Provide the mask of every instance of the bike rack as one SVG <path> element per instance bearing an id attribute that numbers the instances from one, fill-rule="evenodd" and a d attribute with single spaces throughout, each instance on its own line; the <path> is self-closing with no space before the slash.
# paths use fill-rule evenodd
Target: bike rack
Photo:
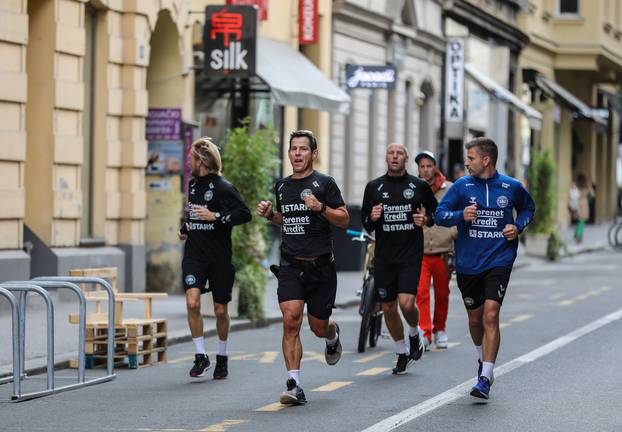
<path id="1" fill-rule="evenodd" d="M 79 314 L 78 367 L 78 384 L 85 383 L 85 362 L 84 358 L 85 350 L 86 309 L 86 299 L 84 294 L 76 284 L 70 282 L 37 280 L 36 285 L 44 288 L 69 289 L 77 295 L 79 300 Z M 22 336 L 20 342 L 21 363 L 20 374 L 22 379 L 26 377 L 25 370 L 25 341 L 26 337 L 25 328 L 25 321 L 27 300 L 26 293 L 20 293 L 23 297 L 20 301 L 20 331 Z M 12 281 L 5 284 L 30 284 L 30 282 L 22 281 Z M 62 388 L 54 388 L 59 391 Z"/>
<path id="2" fill-rule="evenodd" d="M 11 292 L 0 286 L 0 295 L 6 298 L 10 304 L 12 312 L 12 335 L 13 357 L 13 362 L 12 366 L 13 370 L 13 376 L 16 376 L 16 369 L 19 374 L 19 365 L 21 364 L 19 344 L 19 309 L 17 300 Z M 21 393 L 21 380 L 13 380 L 13 394 L 17 395 Z"/>
<path id="3" fill-rule="evenodd" d="M 16 291 L 22 293 L 20 300 L 20 310 L 18 313 L 18 346 L 13 348 L 18 350 L 18 360 L 17 367 L 13 364 L 13 375 L 8 381 L 19 382 L 24 379 L 22 367 L 22 346 L 24 346 L 24 334 L 21 330 L 23 324 L 25 329 L 25 318 L 20 311 L 25 310 L 25 302 L 26 294 L 31 291 L 37 293 L 42 296 L 46 304 L 47 330 L 47 390 L 23 394 L 21 392 L 21 385 L 10 399 L 16 401 L 24 400 L 47 395 L 54 392 L 54 310 L 52 300 L 48 292 L 39 286 L 31 283 L 23 282 L 25 283 L 6 283 L 0 284 L 1 287 L 9 291 Z M 15 373 L 17 368 L 17 376 Z"/>
<path id="4" fill-rule="evenodd" d="M 107 376 L 88 382 L 91 384 L 112 380 L 116 377 L 114 373 L 114 348 L 115 326 L 115 295 L 112 286 L 104 279 L 96 277 L 64 276 L 45 276 L 32 279 L 35 284 L 37 281 L 60 282 L 68 282 L 72 283 L 99 284 L 108 292 L 108 336 L 107 359 Z"/>

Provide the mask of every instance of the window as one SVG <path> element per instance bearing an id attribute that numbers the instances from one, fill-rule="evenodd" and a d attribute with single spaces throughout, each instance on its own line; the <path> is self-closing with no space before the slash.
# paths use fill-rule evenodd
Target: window
<path id="1" fill-rule="evenodd" d="M 579 0 L 558 0 L 558 5 L 559 15 L 579 15 Z"/>

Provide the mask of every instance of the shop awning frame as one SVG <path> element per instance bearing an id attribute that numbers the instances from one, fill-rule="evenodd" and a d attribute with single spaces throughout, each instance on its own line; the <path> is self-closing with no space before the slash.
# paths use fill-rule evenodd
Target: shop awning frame
<path id="1" fill-rule="evenodd" d="M 513 109 L 525 116 L 529 121 L 531 129 L 540 130 L 542 126 L 542 121 L 543 117 L 541 113 L 532 107 L 520 100 L 516 95 L 470 64 L 465 63 L 465 71 L 468 75 L 474 81 L 491 95 L 497 99 L 506 103 Z"/>
<path id="2" fill-rule="evenodd" d="M 592 120 L 602 126 L 607 126 L 607 120 L 599 115 L 597 111 L 590 107 L 566 89 L 553 80 L 541 74 L 537 74 L 535 77 L 535 83 L 543 91 L 567 106 L 576 113 L 579 118 L 584 118 Z"/>
<path id="3" fill-rule="evenodd" d="M 257 75 L 270 86 L 273 100 L 278 105 L 298 107 L 343 114 L 348 114 L 350 110 L 351 97 L 330 80 L 310 61 L 306 57 L 286 43 L 263 37 L 258 37 L 257 42 Z"/>

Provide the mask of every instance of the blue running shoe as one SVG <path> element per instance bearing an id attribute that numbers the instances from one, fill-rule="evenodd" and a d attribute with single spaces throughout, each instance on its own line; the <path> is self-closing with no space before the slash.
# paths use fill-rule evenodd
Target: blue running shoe
<path id="1" fill-rule="evenodd" d="M 477 385 L 473 386 L 470 394 L 472 396 L 483 399 L 489 399 L 489 393 L 491 384 L 487 377 L 481 376 L 478 380 Z"/>
<path id="2" fill-rule="evenodd" d="M 478 370 L 477 375 L 478 381 L 481 376 L 483 368 L 483 363 L 482 361 L 478 359 Z"/>

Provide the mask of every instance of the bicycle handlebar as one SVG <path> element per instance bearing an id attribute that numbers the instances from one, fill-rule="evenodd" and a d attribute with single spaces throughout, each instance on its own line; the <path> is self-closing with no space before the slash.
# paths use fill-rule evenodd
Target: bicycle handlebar
<path id="1" fill-rule="evenodd" d="M 375 238 L 367 233 L 363 231 L 359 231 L 355 230 L 347 229 L 346 232 L 349 235 L 355 237 L 351 240 L 356 241 L 367 241 L 374 242 Z"/>

